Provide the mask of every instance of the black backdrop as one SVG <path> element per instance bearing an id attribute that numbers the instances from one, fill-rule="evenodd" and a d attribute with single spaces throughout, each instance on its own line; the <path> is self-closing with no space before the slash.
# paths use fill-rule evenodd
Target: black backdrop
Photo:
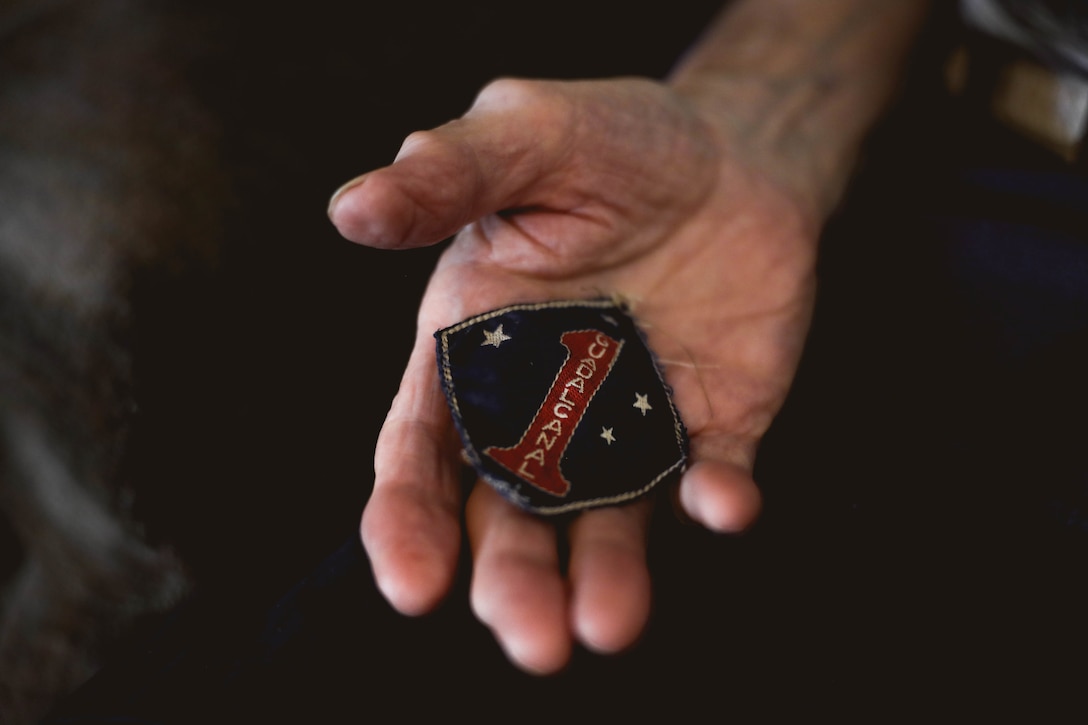
<path id="1" fill-rule="evenodd" d="M 391 160 L 405 134 L 458 116 L 485 82 L 498 75 L 567 78 L 628 74 L 662 76 L 712 16 L 714 3 L 596 5 L 562 2 L 526 9 L 510 3 L 338 3 L 319 1 L 303 4 L 203 3 L 160 7 L 198 20 L 201 50 L 189 61 L 184 76 L 213 119 L 231 193 L 220 221 L 224 243 L 216 266 L 193 270 L 151 266 L 134 285 L 137 417 L 125 471 L 138 486 L 137 509 L 152 539 L 174 546 L 196 574 L 198 597 L 174 620 L 155 620 L 118 648 L 118 660 L 69 705 L 73 713 L 134 701 L 131 711 L 202 722 L 279 718 L 318 722 L 462 715 L 483 720 L 652 716 L 685 719 L 787 710 L 876 717 L 938 707 L 969 713 L 1044 693 L 1059 703 L 1077 679 L 1060 654 L 1079 642 L 1076 558 L 1063 533 L 1044 535 L 1046 496 L 1018 489 L 1061 428 L 1024 435 L 1023 419 L 1051 420 L 1062 392 L 994 398 L 1054 359 L 1013 364 L 978 344 L 976 316 L 933 270 L 941 249 L 930 222 L 945 193 L 930 165 L 962 138 L 939 118 L 941 107 L 899 109 L 877 139 L 857 189 L 828 232 L 816 326 L 794 393 L 764 445 L 757 472 L 769 504 L 763 521 L 743 539 L 719 538 L 677 522 L 663 499 L 651 537 L 656 609 L 644 641 L 626 656 L 600 659 L 580 652 L 567 673 L 540 681 L 513 671 L 467 609 L 464 572 L 450 601 L 432 617 L 410 621 L 393 614 L 372 589 L 359 551 L 350 547 L 323 570 L 318 563 L 352 537 L 370 486 L 372 446 L 411 343 L 415 307 L 437 250 L 382 254 L 343 242 L 324 218 L 327 197 L 343 180 Z M 314 570 L 319 572 L 276 609 L 277 598 Z M 935 101 L 923 81 L 908 100 Z M 1082 350 L 1056 355 L 1067 368 Z"/>

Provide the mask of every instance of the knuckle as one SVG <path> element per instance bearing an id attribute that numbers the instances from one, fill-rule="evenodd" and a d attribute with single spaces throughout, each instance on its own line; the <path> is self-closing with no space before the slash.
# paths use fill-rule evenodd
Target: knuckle
<path id="1" fill-rule="evenodd" d="M 406 136 L 401 145 L 398 157 L 417 152 L 423 149 L 434 148 L 442 143 L 441 134 L 436 130 L 431 129 L 415 131 Z"/>
<path id="2" fill-rule="evenodd" d="M 514 109 L 529 110 L 539 112 L 556 106 L 556 102 L 561 96 L 560 90 L 555 82 L 509 77 L 503 77 L 491 81 L 479 92 L 472 106 L 472 110 L 500 111 Z"/>

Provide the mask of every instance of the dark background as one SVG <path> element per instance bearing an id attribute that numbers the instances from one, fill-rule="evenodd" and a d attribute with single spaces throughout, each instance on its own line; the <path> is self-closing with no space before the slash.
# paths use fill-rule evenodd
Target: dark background
<path id="1" fill-rule="evenodd" d="M 632 653 L 612 659 L 579 653 L 567 673 L 540 681 L 515 672 L 467 609 L 465 575 L 442 610 L 417 622 L 394 615 L 373 591 L 359 550 L 349 547 L 323 569 L 320 562 L 352 538 L 371 483 L 373 444 L 411 345 L 415 308 L 438 250 L 382 253 L 342 241 L 324 215 L 328 197 L 344 180 L 391 161 L 405 134 L 460 116 L 484 82 L 498 75 L 571 78 L 632 74 L 662 77 L 711 17 L 715 2 L 594 6 L 564 1 L 528 10 L 510 3 L 352 4 L 320 0 L 304 4 L 147 2 L 144 6 L 179 19 L 183 86 L 161 92 L 191 94 L 207 114 L 218 160 L 214 263 L 161 260 L 139 264 L 132 286 L 133 398 L 138 402 L 120 476 L 136 489 L 134 509 L 152 542 L 176 549 L 196 581 L 196 597 L 173 617 L 152 617 L 119 641 L 102 676 L 68 705 L 70 712 L 139 712 L 150 721 L 386 721 L 395 713 L 415 721 L 461 714 L 481 720 L 648 717 L 727 719 L 731 712 L 815 712 L 876 719 L 907 712 L 964 714 L 1064 706 L 1081 687 L 1084 469 L 1084 285 L 1056 282 L 1020 234 L 978 234 L 980 224 L 1044 230 L 1059 270 L 1083 270 L 1081 183 L 1048 158 L 962 112 L 936 89 L 937 72 L 953 28 L 941 23 L 923 46 L 904 100 L 876 135 L 855 187 L 824 241 L 817 320 L 794 392 L 763 446 L 756 473 L 768 499 L 765 517 L 745 538 L 719 538 L 678 521 L 662 496 L 650 541 L 656 603 L 649 631 Z M 1057 206 L 1040 191 L 1040 177 L 1073 189 L 1072 203 Z M 998 149 L 1002 168 L 1033 174 L 1027 184 L 1001 185 L 991 154 Z M 1038 336 L 1040 321 L 1057 319 L 1056 330 Z M 195 177 L 190 193 L 214 187 Z"/>
<path id="2" fill-rule="evenodd" d="M 194 89 L 222 125 L 220 144 L 234 197 L 222 222 L 227 233 L 220 263 L 208 278 L 147 276 L 136 286 L 143 440 L 132 460 L 133 478 L 157 480 L 146 501 L 146 517 L 162 523 L 162 536 L 190 553 L 185 558 L 214 578 L 238 576 L 223 558 L 237 555 L 251 574 L 288 582 L 355 525 L 368 491 L 373 443 L 414 337 L 414 313 L 437 250 L 389 254 L 358 247 L 341 239 L 324 214 L 329 196 L 343 181 L 390 162 L 406 134 L 459 117 L 485 82 L 498 75 L 567 78 L 628 74 L 662 76 L 712 14 L 714 3 L 692 3 L 661 18 L 661 8 L 606 10 L 562 2 L 535 14 L 495 2 L 419 5 L 317 2 L 305 8 L 238 2 L 205 7 L 213 49 L 187 69 Z"/>

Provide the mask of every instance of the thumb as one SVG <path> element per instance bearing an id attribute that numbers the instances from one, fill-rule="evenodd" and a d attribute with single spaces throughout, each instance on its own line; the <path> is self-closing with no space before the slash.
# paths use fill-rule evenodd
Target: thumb
<path id="1" fill-rule="evenodd" d="M 438 243 L 479 218 L 508 208 L 550 204 L 547 181 L 562 162 L 573 113 L 555 83 L 504 79 L 487 85 L 465 116 L 432 130 L 413 133 L 406 138 L 393 164 L 353 179 L 332 195 L 328 215 L 341 234 L 351 241 L 379 248 L 410 248 Z"/>

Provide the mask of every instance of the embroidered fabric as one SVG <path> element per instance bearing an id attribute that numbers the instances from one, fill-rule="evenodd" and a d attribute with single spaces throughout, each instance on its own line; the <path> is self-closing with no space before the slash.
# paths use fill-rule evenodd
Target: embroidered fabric
<path id="1" fill-rule="evenodd" d="M 518 305 L 487 312 L 436 333 L 438 362 L 443 387 L 468 460 L 481 478 L 523 508 L 542 514 L 557 514 L 634 499 L 683 470 L 687 456 L 687 435 L 663 378 L 632 317 L 610 300 L 593 300 Z"/>

